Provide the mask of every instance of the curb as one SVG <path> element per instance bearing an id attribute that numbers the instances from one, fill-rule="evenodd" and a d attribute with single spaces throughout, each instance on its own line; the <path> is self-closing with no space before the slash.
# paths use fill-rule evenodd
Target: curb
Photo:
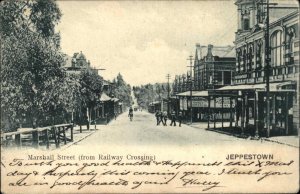
<path id="1" fill-rule="evenodd" d="M 262 140 L 275 143 L 285 145 L 292 147 L 299 148 L 299 146 L 297 146 L 287 143 L 279 142 L 281 141 L 272 140 L 265 138 L 261 138 Z"/>
<path id="2" fill-rule="evenodd" d="M 236 137 L 246 139 L 250 137 L 251 140 L 257 140 L 266 141 L 270 142 L 284 145 L 296 148 L 299 148 L 299 146 L 296 146 L 288 143 L 284 143 L 279 141 L 273 140 L 266 138 L 253 139 L 253 137 L 245 135 L 244 136 L 230 133 L 217 130 L 211 129 L 209 129 L 205 128 L 206 131 L 210 131 L 218 133 L 227 135 Z M 202 128 L 195 127 L 191 125 L 187 125 L 196 129 L 200 129 Z"/>
<path id="3" fill-rule="evenodd" d="M 77 143 L 85 139 L 90 136 L 96 132 L 96 130 L 92 131 L 90 131 L 92 132 L 88 134 L 82 138 L 76 141 L 71 142 L 70 144 L 62 147 L 61 150 L 64 150 Z"/>

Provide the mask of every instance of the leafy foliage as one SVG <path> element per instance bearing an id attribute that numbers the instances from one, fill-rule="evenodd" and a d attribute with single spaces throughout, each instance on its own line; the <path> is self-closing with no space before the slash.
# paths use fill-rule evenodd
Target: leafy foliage
<path id="1" fill-rule="evenodd" d="M 119 73 L 116 78 L 116 79 L 113 80 L 114 89 L 113 90 L 113 95 L 117 98 L 121 99 L 123 101 L 124 105 L 125 106 L 129 106 L 131 105 L 133 101 L 131 95 L 131 86 L 124 81 L 123 76 Z"/>
<path id="2" fill-rule="evenodd" d="M 138 104 L 142 107 L 146 109 L 151 102 L 161 100 L 165 98 L 167 98 L 168 92 L 168 85 L 165 83 L 156 83 L 154 84 L 150 84 L 133 87 L 134 95 L 136 96 Z"/>
<path id="3" fill-rule="evenodd" d="M 0 24 L 1 46 L 1 124 L 5 123 L 10 130 L 15 127 L 25 118 L 31 119 L 32 126 L 42 125 L 42 120 L 52 116 L 63 114 L 72 106 L 72 95 L 68 97 L 78 85 L 72 83 L 71 79 L 66 76 L 65 72 L 61 67 L 64 63 L 64 55 L 60 52 L 59 41 L 59 35 L 54 33 L 54 26 L 59 21 L 61 14 L 57 6 L 54 1 L 31 1 L 3 1 L 0 5 Z"/>
<path id="4" fill-rule="evenodd" d="M 80 89 L 80 93 L 82 106 L 85 106 L 90 108 L 96 105 L 97 101 L 99 98 L 101 94 L 102 90 L 102 78 L 95 72 L 90 69 L 86 69 L 86 70 L 81 72 L 79 80 L 81 86 Z"/>

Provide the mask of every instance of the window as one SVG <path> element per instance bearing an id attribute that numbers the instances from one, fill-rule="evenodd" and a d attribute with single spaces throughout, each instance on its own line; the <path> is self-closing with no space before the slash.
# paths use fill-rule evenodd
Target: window
<path id="1" fill-rule="evenodd" d="M 236 56 L 237 60 L 237 72 L 239 73 L 240 72 L 241 58 L 241 54 L 239 49 L 237 52 L 237 58 Z"/>
<path id="2" fill-rule="evenodd" d="M 278 30 L 279 31 L 274 32 L 272 36 L 271 37 L 271 57 L 272 65 L 275 66 L 281 66 L 283 63 L 283 55 L 282 38 L 282 31 Z"/>
<path id="3" fill-rule="evenodd" d="M 250 27 L 249 18 L 244 18 L 243 21 L 243 30 L 249 30 Z"/>

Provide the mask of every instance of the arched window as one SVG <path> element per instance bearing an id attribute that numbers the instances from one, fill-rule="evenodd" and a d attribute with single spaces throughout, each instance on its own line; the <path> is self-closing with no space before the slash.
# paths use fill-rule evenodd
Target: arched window
<path id="1" fill-rule="evenodd" d="M 237 57 L 237 72 L 239 73 L 240 72 L 241 58 L 240 56 L 241 54 L 240 50 L 238 48 L 236 55 L 237 55 L 236 59 Z"/>
<path id="2" fill-rule="evenodd" d="M 271 61 L 273 66 L 281 66 L 283 63 L 283 54 L 282 37 L 282 31 L 278 30 L 279 31 L 274 32 L 271 37 Z"/>
<path id="3" fill-rule="evenodd" d="M 256 50 L 256 68 L 260 69 L 262 66 L 262 42 L 260 41 L 258 41 L 256 47 L 257 45 Z"/>
<path id="4" fill-rule="evenodd" d="M 251 44 L 248 51 L 248 70 L 251 71 L 252 69 L 253 55 L 253 47 Z"/>
<path id="5" fill-rule="evenodd" d="M 243 55 L 243 72 L 246 72 L 247 59 L 247 55 L 246 48 L 244 48 Z"/>

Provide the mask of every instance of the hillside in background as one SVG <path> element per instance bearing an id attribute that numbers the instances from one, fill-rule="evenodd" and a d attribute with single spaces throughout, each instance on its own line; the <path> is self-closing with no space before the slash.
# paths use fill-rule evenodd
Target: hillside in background
<path id="1" fill-rule="evenodd" d="M 134 94 L 137 99 L 138 105 L 145 109 L 147 109 L 148 106 L 150 102 L 161 100 L 168 97 L 168 84 L 166 83 L 156 83 L 154 84 L 149 84 L 138 86 L 134 86 L 133 89 Z"/>

